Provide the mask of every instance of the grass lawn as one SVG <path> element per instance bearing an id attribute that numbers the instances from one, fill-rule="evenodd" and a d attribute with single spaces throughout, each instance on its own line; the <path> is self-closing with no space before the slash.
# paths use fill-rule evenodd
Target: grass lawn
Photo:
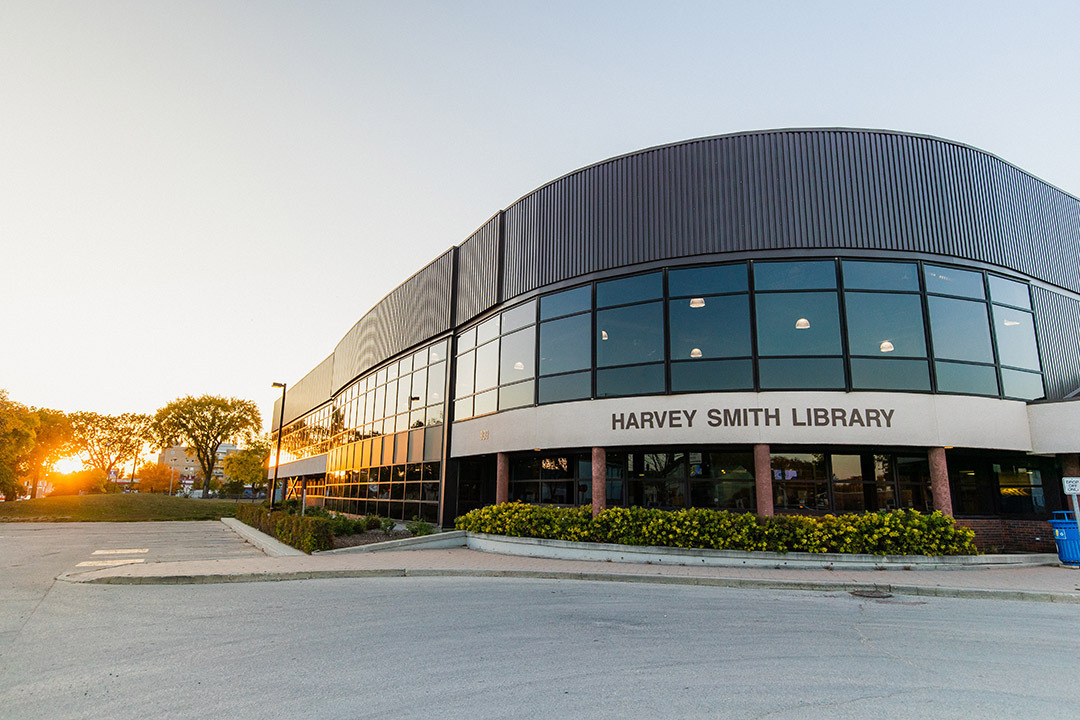
<path id="1" fill-rule="evenodd" d="M 102 494 L 98 495 L 52 497 L 14 502 L 0 502 L 0 521 L 45 522 L 104 521 L 108 522 L 186 520 L 214 520 L 235 515 L 236 501 L 191 499 L 153 494 Z"/>

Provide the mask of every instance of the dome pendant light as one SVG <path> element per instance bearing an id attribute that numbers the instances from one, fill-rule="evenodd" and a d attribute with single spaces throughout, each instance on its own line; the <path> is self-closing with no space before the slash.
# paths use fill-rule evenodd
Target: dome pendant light
<path id="1" fill-rule="evenodd" d="M 702 358 L 702 351 L 698 348 L 693 348 L 690 353 L 690 358 Z"/>
<path id="2" fill-rule="evenodd" d="M 885 353 L 894 351 L 894 345 L 888 340 L 886 340 L 881 342 L 879 347 L 881 352 Z"/>
<path id="3" fill-rule="evenodd" d="M 690 299 L 689 304 L 690 308 L 701 308 L 705 306 L 705 302 L 704 298 L 698 297 Z"/>
<path id="4" fill-rule="evenodd" d="M 810 323 L 808 319 L 804 318 L 799 318 L 795 324 L 795 329 L 810 329 Z"/>

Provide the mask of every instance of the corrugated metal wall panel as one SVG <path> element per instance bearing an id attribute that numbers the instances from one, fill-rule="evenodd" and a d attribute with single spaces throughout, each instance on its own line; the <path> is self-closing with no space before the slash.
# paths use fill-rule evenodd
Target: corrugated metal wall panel
<path id="1" fill-rule="evenodd" d="M 330 355 L 322 362 L 300 380 L 286 388 L 286 403 L 284 419 L 286 425 L 310 411 L 328 402 L 331 397 L 331 391 L 334 374 L 334 355 Z M 272 431 L 278 429 L 281 398 L 275 400 L 271 427 Z"/>
<path id="2" fill-rule="evenodd" d="M 1040 346 L 1040 352 L 1048 399 L 1061 399 L 1080 387 L 1080 302 L 1048 290 L 1032 286 L 1032 293 Z"/>
<path id="3" fill-rule="evenodd" d="M 457 248 L 457 272 L 455 310 L 455 321 L 460 324 L 478 315 L 499 302 L 498 292 L 499 288 L 498 274 L 500 258 L 500 226 L 503 214 L 499 213 L 493 217 Z"/>
<path id="4" fill-rule="evenodd" d="M 645 151 L 589 167 L 542 187 L 506 210 L 504 299 L 580 275 L 634 264 L 709 253 L 800 248 L 879 249 L 932 253 L 994 264 L 1080 292 L 1078 264 L 1058 262 L 1063 253 L 1074 258 L 1080 242 L 1078 201 L 982 151 L 940 140 L 878 131 L 819 130 L 770 132 L 706 139 Z"/>

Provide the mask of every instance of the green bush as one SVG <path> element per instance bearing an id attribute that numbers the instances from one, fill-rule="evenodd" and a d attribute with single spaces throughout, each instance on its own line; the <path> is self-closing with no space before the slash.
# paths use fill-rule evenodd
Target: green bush
<path id="1" fill-rule="evenodd" d="M 368 515 L 364 520 L 366 530 L 379 530 L 382 526 L 382 519 L 377 515 Z"/>
<path id="2" fill-rule="evenodd" d="M 333 536 L 330 529 L 330 519 L 319 517 L 303 517 L 278 511 L 270 512 L 265 508 L 254 505 L 238 504 L 236 515 L 238 519 L 283 542 L 307 553 L 330 549 L 333 545 Z"/>
<path id="3" fill-rule="evenodd" d="M 382 531 L 389 536 L 393 532 L 396 526 L 396 522 L 390 518 L 382 518 L 380 522 Z"/>
<path id="4" fill-rule="evenodd" d="M 433 534 L 435 531 L 434 527 L 429 523 L 418 516 L 414 516 L 413 520 L 405 525 L 412 536 L 418 537 Z"/>
<path id="5" fill-rule="evenodd" d="M 530 505 L 515 502 L 481 508 L 455 519 L 456 529 L 500 535 L 649 546 L 721 549 L 776 552 L 851 553 L 881 555 L 956 555 L 976 553 L 973 531 L 955 524 L 953 519 L 938 512 L 923 514 L 914 510 L 816 517 L 793 515 L 768 517 L 699 508 L 673 511 L 635 507 L 606 509 L 593 518 L 589 507 L 569 508 Z"/>

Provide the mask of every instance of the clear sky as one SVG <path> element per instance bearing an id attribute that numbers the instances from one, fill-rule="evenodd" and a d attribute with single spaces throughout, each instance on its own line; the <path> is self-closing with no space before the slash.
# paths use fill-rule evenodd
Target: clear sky
<path id="1" fill-rule="evenodd" d="M 884 128 L 943 136 L 985 149 L 1074 194 L 1080 194 L 1080 2 L 855 2 L 407 1 L 362 2 L 1 0 L 0 25 L 0 387 L 25 404 L 75 410 L 151 412 L 180 395 L 210 393 L 254 399 L 268 421 L 276 379 L 293 383 L 328 355 L 350 326 L 397 284 L 533 188 L 584 165 L 649 146 L 707 135 L 779 127 L 836 126 Z"/>

